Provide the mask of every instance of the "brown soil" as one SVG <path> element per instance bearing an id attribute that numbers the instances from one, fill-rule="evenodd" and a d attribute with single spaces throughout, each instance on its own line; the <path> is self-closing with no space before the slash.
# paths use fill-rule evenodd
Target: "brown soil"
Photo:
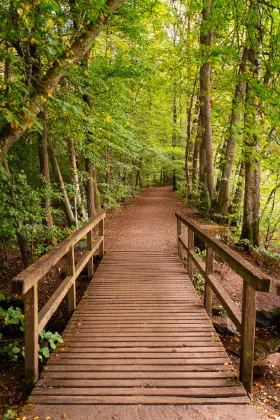
<path id="1" fill-rule="evenodd" d="M 105 224 L 105 249 L 126 250 L 164 250 L 177 251 L 177 233 L 175 211 L 198 221 L 202 221 L 194 210 L 187 208 L 183 200 L 177 197 L 170 187 L 155 187 L 145 190 L 139 197 L 131 199 L 119 208 L 108 212 Z M 15 371 L 14 364 L 5 364 L 2 382 L 0 381 L 2 400 L 2 412 L 9 406 L 18 405 L 21 398 L 20 391 L 22 384 L 21 379 L 24 373 L 20 367 L 14 376 Z M 242 286 L 242 280 L 227 266 L 219 262 L 215 262 L 215 275 L 220 280 L 224 287 L 236 302 L 241 306 Z M 61 261 L 39 284 L 39 307 L 43 305 L 62 281 L 65 262 Z M 8 256 L 8 267 L 0 273 L 0 290 L 6 295 L 11 294 L 11 279 L 23 269 L 17 252 L 11 252 Z M 275 294 L 275 282 L 272 287 L 272 292 L 268 294 L 258 293 L 257 298 L 257 309 L 267 309 L 276 306 L 280 307 L 280 297 Z M 261 399 L 264 391 L 274 396 L 276 378 L 272 377 L 270 381 L 266 378 L 265 386 L 259 381 L 255 388 L 255 399 Z M 64 302 L 56 313 L 51 322 L 62 330 L 67 321 L 66 310 L 66 303 Z M 80 298 L 87 285 L 85 276 L 77 281 L 77 291 Z M 280 414 L 279 406 L 274 399 L 272 403 L 264 402 L 269 409 L 273 409 L 270 414 L 272 417 L 274 412 Z M 77 250 L 76 255 L 77 259 L 81 256 L 81 252 Z M 250 256 L 243 253 L 246 258 L 252 260 Z"/>

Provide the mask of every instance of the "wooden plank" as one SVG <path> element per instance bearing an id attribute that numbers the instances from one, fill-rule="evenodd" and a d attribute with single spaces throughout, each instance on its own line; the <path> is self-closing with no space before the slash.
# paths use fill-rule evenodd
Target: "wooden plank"
<path id="1" fill-rule="evenodd" d="M 215 397 L 211 398 L 207 397 L 203 398 L 167 396 L 162 397 L 152 396 L 49 396 L 46 402 L 45 396 L 33 395 L 30 399 L 30 404 L 55 404 L 72 405 L 81 404 L 85 405 L 104 404 L 143 404 L 147 405 L 168 404 L 174 405 L 178 404 L 189 405 L 201 405 L 199 404 L 208 405 L 214 404 L 215 405 L 228 405 L 233 404 L 240 405 L 244 405 L 248 404 L 248 398 L 243 396 L 237 397 Z"/>
<path id="2" fill-rule="evenodd" d="M 222 371 L 176 371 L 164 371 L 160 372 L 156 371 L 133 371 L 135 372 L 125 371 L 120 372 L 118 371 L 94 371 L 90 372 L 86 371 L 80 371 L 76 372 L 68 371 L 54 371 L 50 370 L 43 373 L 44 377 L 47 381 L 51 379 L 63 379 L 70 380 L 68 379 L 86 380 L 119 379 L 139 379 L 139 378 L 147 380 L 147 379 L 154 380 L 158 379 L 163 380 L 175 380 L 177 381 L 190 379 L 194 381 L 201 379 L 227 378 L 229 378 L 231 383 L 236 383 L 236 372 L 232 370 Z"/>
<path id="3" fill-rule="evenodd" d="M 94 272 L 93 255 L 92 255 L 89 260 L 87 265 L 88 277 L 90 280 L 93 276 Z M 92 251 L 93 245 L 93 233 L 92 228 L 87 234 L 87 248 L 89 252 Z"/>
<path id="4" fill-rule="evenodd" d="M 173 396 L 180 397 L 184 396 L 189 397 L 213 397 L 217 398 L 222 397 L 231 397 L 236 396 L 241 397 L 247 395 L 242 387 L 233 387 L 225 387 L 212 389 L 207 387 L 199 388 L 186 388 L 188 387 L 180 388 L 156 388 L 152 387 L 116 388 L 103 387 L 97 388 L 94 387 L 90 388 L 79 387 L 69 388 L 66 387 L 54 388 L 36 387 L 32 392 L 32 396 L 37 395 L 44 395 L 48 396 L 53 395 L 62 395 L 64 396 L 69 395 L 74 396 L 78 395 L 89 396 L 111 396 L 115 395 L 130 396 Z"/>
<path id="5" fill-rule="evenodd" d="M 48 365 L 47 370 L 48 372 L 52 371 L 73 372 L 99 372 L 97 371 L 106 372 L 119 372 L 121 376 L 123 372 L 133 372 L 135 371 L 150 372 L 210 372 L 232 371 L 234 370 L 227 365 L 223 365 L 219 362 L 216 364 L 205 364 L 187 365 L 189 364 L 181 365 L 148 365 L 141 365 L 137 364 L 125 365 L 100 364 L 94 365 L 88 365 L 90 364 L 82 365 L 72 363 L 70 364 L 52 364 Z"/>
<path id="6" fill-rule="evenodd" d="M 212 315 L 212 290 L 208 280 L 206 278 L 205 282 L 204 303 L 205 310 L 209 317 L 213 316 Z M 214 267 L 214 253 L 212 248 L 208 245 L 207 247 L 206 256 L 206 264 L 205 271 L 206 269 L 206 274 L 211 275 L 213 275 Z"/>
<path id="7" fill-rule="evenodd" d="M 195 388 L 204 387 L 208 388 L 227 387 L 234 387 L 234 382 L 232 378 L 204 379 L 193 378 L 189 379 L 147 379 L 149 378 L 141 379 L 83 379 L 79 378 L 72 379 L 48 378 L 46 382 L 41 380 L 38 384 L 38 388 L 40 385 L 49 387 L 80 388 L 97 387 L 95 388 L 106 387 L 120 388 L 129 387 L 129 388 L 138 387 L 177 388 L 190 387 Z"/>

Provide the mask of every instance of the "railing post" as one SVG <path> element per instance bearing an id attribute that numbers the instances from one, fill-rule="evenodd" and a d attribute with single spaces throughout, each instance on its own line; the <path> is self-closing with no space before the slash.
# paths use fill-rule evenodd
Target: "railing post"
<path id="1" fill-rule="evenodd" d="M 76 307 L 76 282 L 75 280 L 73 284 L 71 287 L 68 292 L 68 314 L 71 315 L 75 309 Z M 74 249 L 73 245 L 66 255 L 67 261 L 67 276 L 74 276 L 75 272 L 75 271 Z"/>
<path id="2" fill-rule="evenodd" d="M 89 261 L 87 265 L 88 271 L 88 278 L 90 279 L 92 278 L 94 273 L 94 269 L 93 256 L 92 256 Z M 93 248 L 92 233 L 92 228 L 87 234 L 87 248 L 90 252 Z"/>
<path id="3" fill-rule="evenodd" d="M 253 376 L 254 350 L 255 329 L 256 317 L 256 291 L 243 279 L 243 291 L 242 314 L 241 346 L 240 365 L 240 379 L 244 386 L 246 391 L 251 395 Z"/>
<path id="4" fill-rule="evenodd" d="M 178 255 L 181 261 L 182 259 L 182 245 L 179 238 L 180 238 L 182 231 L 182 227 L 181 222 L 178 218 L 177 220 L 177 230 L 178 246 Z"/>
<path id="5" fill-rule="evenodd" d="M 25 377 L 27 386 L 31 386 L 37 381 L 38 375 L 38 287 L 37 283 L 28 290 L 24 296 L 24 319 L 25 351 Z"/>
<path id="6" fill-rule="evenodd" d="M 204 306 L 207 313 L 210 318 L 212 314 L 212 290 L 209 284 L 206 279 L 205 283 L 204 300 Z M 214 266 L 214 254 L 213 249 L 209 246 L 207 246 L 206 255 L 206 274 L 213 274 Z"/>
<path id="7" fill-rule="evenodd" d="M 101 243 L 99 247 L 99 256 L 102 257 L 104 256 L 104 219 L 102 219 L 99 223 L 99 236 L 102 236 L 103 237 L 103 241 Z"/>
<path id="8" fill-rule="evenodd" d="M 188 251 L 190 251 L 194 249 L 194 233 L 189 227 L 188 229 Z M 191 280 L 192 280 L 193 276 L 193 262 L 191 257 L 188 252 L 188 274 Z"/>

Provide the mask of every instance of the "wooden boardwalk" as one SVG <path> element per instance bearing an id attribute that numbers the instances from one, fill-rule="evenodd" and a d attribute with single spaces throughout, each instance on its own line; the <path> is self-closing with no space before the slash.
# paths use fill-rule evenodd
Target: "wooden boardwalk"
<path id="1" fill-rule="evenodd" d="M 63 334 L 64 343 L 53 353 L 46 368 L 43 372 L 30 397 L 30 403 L 35 404 L 46 405 L 147 404 L 169 404 L 173 405 L 206 404 L 247 405 L 249 401 L 243 387 L 238 381 L 229 359 L 177 255 L 169 252 L 150 252 L 108 251 L 103 259 L 84 296 L 73 315 L 69 324 Z"/>

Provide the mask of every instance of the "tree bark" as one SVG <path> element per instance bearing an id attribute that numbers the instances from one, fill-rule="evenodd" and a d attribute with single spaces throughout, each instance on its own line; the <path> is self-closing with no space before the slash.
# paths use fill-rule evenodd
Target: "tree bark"
<path id="1" fill-rule="evenodd" d="M 45 210 L 45 224 L 49 229 L 53 229 L 53 222 L 51 210 L 51 202 L 50 193 L 51 185 L 49 168 L 48 145 L 47 120 L 46 104 L 44 108 L 40 115 L 42 122 L 43 127 L 41 136 L 39 135 L 38 145 L 40 168 L 44 183 L 46 196 L 43 201 L 43 206 Z"/>
<path id="2" fill-rule="evenodd" d="M 59 186 L 61 191 L 63 195 L 63 204 L 65 213 L 68 223 L 70 227 L 75 224 L 75 217 L 73 213 L 68 195 L 58 163 L 53 149 L 51 145 L 49 143 L 48 148 L 49 155 L 53 170 L 56 181 Z"/>
<path id="3" fill-rule="evenodd" d="M 76 156 L 74 140 L 70 137 L 67 141 L 67 142 L 69 153 L 70 162 L 72 171 L 72 181 L 75 187 L 75 192 L 76 200 L 81 217 L 84 219 L 86 218 L 86 214 L 81 194 L 79 180 L 77 165 L 77 161 Z"/>
<path id="4" fill-rule="evenodd" d="M 261 6 L 258 0 L 251 0 L 250 14 L 248 19 L 247 28 L 247 39 L 249 40 L 248 53 L 248 63 L 250 67 L 250 71 L 251 79 L 247 80 L 246 101 L 245 107 L 246 111 L 245 124 L 245 146 L 244 150 L 245 170 L 245 188 L 243 214 L 243 221 L 241 235 L 241 240 L 249 240 L 252 245 L 259 246 L 259 222 L 260 200 L 260 163 L 259 154 L 260 140 L 257 134 L 257 123 L 259 116 L 259 100 L 254 90 L 254 85 L 251 83 L 259 80 L 260 74 L 260 57 L 261 35 L 261 19 L 260 12 Z"/>
<path id="5" fill-rule="evenodd" d="M 73 53 L 70 60 L 65 51 L 58 57 L 47 71 L 45 75 L 38 79 L 33 92 L 28 99 L 29 104 L 27 107 L 28 111 L 23 114 L 21 119 L 21 123 L 18 128 L 14 128 L 8 123 L 0 130 L 0 162 L 2 162 L 8 151 L 21 137 L 33 123 L 35 118 L 40 112 L 45 104 L 46 96 L 52 94 L 62 77 L 71 66 L 80 60 L 90 49 L 94 40 L 95 40 L 110 17 L 124 2 L 124 0 L 106 0 L 107 11 L 102 13 L 95 23 L 90 22 L 78 35 L 75 33 L 70 41 Z"/>
<path id="6" fill-rule="evenodd" d="M 87 174 L 88 174 L 88 178 L 86 184 L 87 197 L 87 201 L 88 215 L 89 219 L 93 219 L 96 215 L 95 203 L 95 199 L 94 178 L 94 172 L 93 167 L 91 162 L 87 157 L 85 161 L 85 162 Z"/>
<path id="7" fill-rule="evenodd" d="M 177 145 L 177 135 L 176 131 L 177 119 L 177 104 L 176 85 L 174 82 L 174 89 L 173 96 L 172 109 L 173 121 L 172 140 L 172 146 L 174 149 Z M 172 157 L 173 165 L 172 179 L 173 181 L 173 190 L 176 191 L 177 189 L 176 171 L 174 165 L 175 158 L 173 153 Z"/>
<path id="8" fill-rule="evenodd" d="M 224 158 L 225 163 L 223 165 L 222 175 L 220 183 L 218 203 L 218 213 L 225 215 L 228 211 L 230 200 L 230 184 L 231 176 L 234 160 L 236 145 L 239 135 L 239 130 L 242 118 L 242 111 L 241 106 L 244 100 L 246 89 L 246 82 L 242 76 L 246 71 L 246 63 L 248 59 L 248 50 L 245 46 L 243 50 L 242 58 L 239 69 L 239 79 L 236 85 L 235 92 L 232 105 L 232 109 L 230 125 L 230 132 L 226 146 L 226 152 Z"/>
<path id="9" fill-rule="evenodd" d="M 201 112 L 199 112 L 198 120 L 197 125 L 197 131 L 195 140 L 193 156 L 192 171 L 192 195 L 194 191 L 194 189 L 198 190 L 199 176 L 199 169 L 198 171 L 199 165 L 200 153 L 202 137 L 202 129 L 201 116 Z"/>
<path id="10" fill-rule="evenodd" d="M 192 123 L 193 107 L 195 100 L 196 87 L 197 79 L 195 79 L 190 99 L 189 105 L 187 109 L 187 136 L 185 154 L 185 164 L 186 186 L 186 197 L 190 197 L 191 193 L 191 180 L 189 164 L 191 147 L 192 147 L 191 143 Z"/>
<path id="11" fill-rule="evenodd" d="M 205 171 L 205 182 L 207 186 L 207 190 L 209 195 L 210 201 L 213 202 L 215 193 L 214 180 L 213 150 L 212 143 L 212 108 L 211 85 L 211 65 L 207 56 L 209 54 L 213 41 L 213 28 L 209 27 L 209 22 L 211 14 L 213 10 L 213 0 L 209 0 L 209 5 L 202 10 L 202 19 L 200 37 L 200 42 L 202 46 L 202 59 L 203 61 L 200 70 L 200 94 L 201 118 L 203 130 L 202 131 L 202 153 L 205 154 L 205 160 L 203 157 L 202 161 L 206 160 Z M 202 189 L 204 189 L 204 185 L 203 183 Z M 203 172 L 203 167 L 200 171 Z"/>

